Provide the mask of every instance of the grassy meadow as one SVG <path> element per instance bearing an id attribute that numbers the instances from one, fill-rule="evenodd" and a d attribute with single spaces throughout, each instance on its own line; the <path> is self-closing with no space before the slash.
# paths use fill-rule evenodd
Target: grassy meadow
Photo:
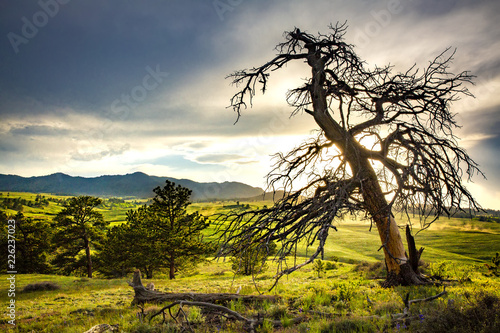
<path id="1" fill-rule="evenodd" d="M 361 218 L 336 221 L 338 232 L 332 232 L 326 244 L 323 270 L 315 270 L 313 265 L 309 265 L 281 279 L 275 288 L 270 290 L 277 267 L 275 262 L 269 261 L 270 269 L 256 278 L 234 275 L 228 260 L 209 260 L 192 271 L 186 272 L 174 280 L 168 280 L 168 275 L 157 274 L 152 280 L 156 289 L 164 292 L 221 293 L 257 294 L 262 293 L 280 296 L 280 300 L 275 303 L 266 302 L 247 304 L 232 302 L 226 306 L 249 318 L 256 316 L 267 318 L 257 331 L 269 332 L 497 332 L 500 327 L 500 277 L 488 276 L 486 265 L 500 248 L 500 223 L 484 222 L 469 219 L 443 218 L 415 236 L 417 247 L 425 247 L 423 255 L 425 274 L 439 276 L 446 281 L 439 285 L 382 289 L 379 284 L 384 273 L 379 237 L 375 228 L 370 232 L 370 222 Z M 8 323 L 7 310 L 10 300 L 8 274 L 0 275 L 0 306 L 4 309 L 0 318 L 0 330 L 16 332 L 84 332 L 96 324 L 119 324 L 118 332 L 174 332 L 189 331 L 186 322 L 179 319 L 179 324 L 167 315 L 164 323 L 161 315 L 149 322 L 148 318 L 166 304 L 147 304 L 142 308 L 131 304 L 135 293 L 127 283 L 133 276 L 121 279 L 84 278 L 80 277 L 32 274 L 16 274 L 16 327 Z M 244 332 L 246 328 L 239 322 L 223 318 L 216 320 L 203 314 L 198 307 L 184 307 L 191 330 L 197 332 Z M 227 202 L 195 203 L 188 208 L 207 216 L 235 209 L 254 208 L 272 204 L 266 201 L 254 202 Z M 125 222 L 126 212 L 141 205 L 145 201 L 125 200 L 106 200 L 100 211 L 111 225 Z M 23 215 L 48 221 L 61 210 L 64 197 L 46 194 L 44 198 L 52 198 L 45 207 L 23 207 Z M 411 304 L 408 316 L 402 318 L 397 315 L 404 312 L 403 298 L 408 294 L 410 300 L 427 298 L 442 292 L 445 285 L 447 294 L 432 301 Z M 22 291 L 26 286 L 41 282 L 50 282 L 60 286 L 57 290 Z M 8 193 L 9 197 L 34 201 L 36 195 L 27 193 Z M 302 245 L 298 247 L 299 262 L 313 252 Z M 418 218 L 411 218 L 415 234 L 420 224 Z M 272 320 L 279 321 L 281 325 L 274 327 Z M 404 219 L 397 217 L 398 223 L 404 225 Z M 8 194 L 0 193 L 0 200 Z M 143 319 L 142 312 L 150 315 Z M 144 279 L 144 284 L 151 282 Z"/>

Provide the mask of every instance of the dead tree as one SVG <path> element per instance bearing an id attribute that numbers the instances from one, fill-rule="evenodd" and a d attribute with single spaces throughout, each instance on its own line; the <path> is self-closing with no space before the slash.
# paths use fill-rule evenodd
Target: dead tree
<path id="1" fill-rule="evenodd" d="M 311 70 L 311 76 L 303 85 L 289 91 L 286 102 L 295 109 L 290 114 L 312 116 L 319 128 L 318 135 L 286 154 L 278 153 L 275 167 L 268 175 L 269 188 L 274 191 L 284 190 L 285 196 L 270 208 L 220 216 L 221 255 L 232 253 L 232 243 L 242 244 L 256 239 L 265 245 L 273 241 L 281 243 L 277 257 L 281 262 L 294 253 L 298 242 L 305 240 L 308 246 L 315 246 L 316 250 L 305 263 L 281 270 L 277 278 L 313 261 L 323 251 L 324 245 L 336 219 L 348 213 L 364 212 L 372 221 L 378 230 L 388 272 L 386 286 L 425 283 L 424 279 L 409 263 L 393 211 L 397 209 L 407 213 L 417 212 L 425 216 L 422 227 L 426 227 L 441 215 L 450 215 L 453 211 L 479 209 L 479 205 L 462 183 L 476 173 L 482 174 L 476 164 L 458 144 L 453 132 L 458 125 L 450 110 L 452 103 L 462 96 L 472 96 L 464 85 L 472 83 L 473 76 L 466 71 L 453 75 L 449 70 L 454 52 L 447 50 L 432 60 L 426 68 L 419 70 L 414 66 L 404 72 L 394 74 L 392 66 L 369 68 L 356 54 L 352 46 L 343 41 L 346 24 L 330 25 L 330 33 L 313 35 L 297 29 L 284 33 L 285 41 L 276 47 L 278 54 L 268 62 L 258 67 L 237 71 L 229 76 L 240 89 L 231 99 L 231 105 L 236 113 L 238 121 L 259 88 L 265 93 L 270 75 L 273 71 L 284 70 L 289 62 L 301 62 Z M 301 179 L 307 179 L 307 185 L 297 188 Z"/>
<path id="2" fill-rule="evenodd" d="M 280 298 L 278 296 L 266 295 L 243 295 L 227 293 L 215 293 L 211 294 L 197 293 L 166 293 L 155 290 L 150 290 L 143 286 L 142 281 L 140 270 L 135 270 L 132 282 L 127 283 L 134 289 L 135 295 L 132 304 L 157 303 L 171 302 L 178 301 L 184 301 L 227 304 L 231 301 L 243 300 L 243 302 L 266 301 L 274 302 Z"/>

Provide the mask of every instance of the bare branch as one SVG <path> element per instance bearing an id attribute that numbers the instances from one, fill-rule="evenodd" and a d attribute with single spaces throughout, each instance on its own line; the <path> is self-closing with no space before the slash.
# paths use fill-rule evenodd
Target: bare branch
<path id="1" fill-rule="evenodd" d="M 451 108 L 455 101 L 472 95 L 466 87 L 475 79 L 468 71 L 452 74 L 450 68 L 455 52 L 447 49 L 430 61 L 426 68 L 420 69 L 415 65 L 406 71 L 394 74 L 392 66 L 369 68 L 357 57 L 353 47 L 343 40 L 346 29 L 346 23 L 330 26 L 329 34 L 310 34 L 297 28 L 284 34 L 285 41 L 277 45 L 278 55 L 260 67 L 236 72 L 229 76 L 241 88 L 231 99 L 231 105 L 238 116 L 250 104 L 258 88 L 265 92 L 270 74 L 297 59 L 311 70 L 311 76 L 304 84 L 287 92 L 287 102 L 293 109 L 292 116 L 303 112 L 313 117 L 320 130 L 319 135 L 286 154 L 276 154 L 277 163 L 267 177 L 269 190 L 283 190 L 285 194 L 273 207 L 241 213 L 232 213 L 218 217 L 221 240 L 221 255 L 230 254 L 232 245 L 237 241 L 249 244 L 255 240 L 265 244 L 274 241 L 281 243 L 275 259 L 286 264 L 286 258 L 293 254 L 298 242 L 305 241 L 307 246 L 314 246 L 317 250 L 302 264 L 282 268 L 277 274 L 277 279 L 314 260 L 323 250 L 324 243 L 335 220 L 347 213 L 362 211 L 373 219 L 381 237 L 389 270 L 399 274 L 406 261 L 404 247 L 395 222 L 390 222 L 394 206 L 404 212 L 417 211 L 427 217 L 434 216 L 433 221 L 423 220 L 425 228 L 442 214 L 450 215 L 457 210 L 479 210 L 480 206 L 463 183 L 476 174 L 483 175 L 476 164 L 458 144 L 453 132 L 458 126 Z M 396 280 L 419 281 L 414 277 L 403 277 Z M 370 140 L 374 141 L 370 146 L 362 143 Z"/>

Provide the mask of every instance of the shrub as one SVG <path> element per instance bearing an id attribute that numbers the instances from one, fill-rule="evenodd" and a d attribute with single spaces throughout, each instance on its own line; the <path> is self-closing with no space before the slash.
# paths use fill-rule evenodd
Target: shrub
<path id="1" fill-rule="evenodd" d="M 439 280 L 443 280 L 449 276 L 448 268 L 449 262 L 447 261 L 441 261 L 439 262 L 430 264 L 429 269 L 430 275 L 434 278 Z"/>
<path id="2" fill-rule="evenodd" d="M 333 270 L 337 269 L 337 264 L 333 262 L 326 262 L 325 266 L 325 270 Z"/>
<path id="3" fill-rule="evenodd" d="M 486 264 L 487 269 L 488 267 L 489 272 L 488 276 L 500 276 L 500 254 L 497 252 L 495 257 L 491 257 L 493 258 L 491 259 L 492 265 L 488 264 Z"/>
<path id="4" fill-rule="evenodd" d="M 361 332 L 365 333 L 366 332 L 370 333 L 372 332 L 376 332 L 377 330 L 375 326 L 372 322 L 366 321 L 359 319 L 344 319 L 342 320 L 335 321 L 322 325 L 319 331 L 322 333 L 339 332 L 346 333 Z"/>
<path id="5" fill-rule="evenodd" d="M 354 269 L 354 271 L 356 271 L 362 273 L 367 278 L 377 278 L 384 277 L 386 274 L 386 269 L 383 263 L 379 261 L 378 262 L 372 263 L 366 262 L 362 262 L 356 265 Z"/>
<path id="6" fill-rule="evenodd" d="M 473 273 L 475 270 L 474 266 L 468 265 L 455 265 L 453 269 L 453 275 L 460 283 L 469 282 L 471 281 L 471 277 Z"/>
<path id="7" fill-rule="evenodd" d="M 265 333 L 269 333 L 273 332 L 274 329 L 273 324 L 270 320 L 266 319 L 264 319 L 263 323 L 258 332 Z"/>
<path id="8" fill-rule="evenodd" d="M 500 332 L 500 298 L 494 295 L 479 293 L 475 299 L 471 300 L 469 295 L 469 306 L 461 307 L 450 305 L 444 310 L 431 316 L 425 316 L 418 327 L 420 331 L 428 333 L 441 332 L 452 332 L 461 333 L 476 332 L 489 333 Z"/>
<path id="9" fill-rule="evenodd" d="M 325 271 L 325 266 L 322 260 L 318 259 L 316 260 L 315 260 L 313 265 L 313 269 L 317 274 L 318 278 L 320 278 L 322 273 L 326 272 Z"/>
<path id="10" fill-rule="evenodd" d="M 356 292 L 356 290 L 359 286 L 361 284 L 357 281 L 345 281 L 347 282 L 342 281 L 334 284 L 332 289 L 336 290 L 336 295 L 335 299 L 338 301 L 342 301 L 347 302 L 351 301 L 354 296 Z"/>
<path id="11" fill-rule="evenodd" d="M 26 285 L 23 289 L 22 292 L 26 292 L 45 291 L 56 290 L 60 289 L 60 286 L 53 282 L 46 281 L 44 282 L 40 282 Z"/>
<path id="12" fill-rule="evenodd" d="M 235 274 L 246 275 L 246 276 L 253 275 L 258 275 L 264 273 L 268 268 L 266 261 L 268 257 L 276 252 L 276 245 L 273 241 L 267 244 L 258 241 L 256 236 L 249 244 L 242 242 L 239 244 L 235 244 L 233 255 L 230 259 L 232 269 Z"/>
<path id="13" fill-rule="evenodd" d="M 188 315 L 188 319 L 190 323 L 204 323 L 205 319 L 202 315 L 200 308 L 195 306 L 196 307 L 190 307 L 189 310 Z"/>

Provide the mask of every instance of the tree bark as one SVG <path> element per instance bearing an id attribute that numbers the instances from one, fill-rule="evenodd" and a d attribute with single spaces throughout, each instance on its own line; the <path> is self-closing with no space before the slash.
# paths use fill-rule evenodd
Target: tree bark
<path id="1" fill-rule="evenodd" d="M 352 169 L 362 175 L 361 179 L 363 179 L 362 185 L 364 202 L 377 227 L 385 257 L 385 261 L 387 269 L 387 279 L 383 284 L 384 288 L 398 285 L 417 285 L 426 283 L 425 279 L 416 271 L 412 267 L 408 260 L 400 232 L 392 212 L 379 183 L 375 172 L 368 159 L 355 153 L 356 159 L 350 163 L 356 167 Z"/>
<path id="2" fill-rule="evenodd" d="M 92 278 L 92 263 L 91 258 L 90 243 L 87 237 L 84 237 L 84 242 L 86 254 L 87 268 L 87 272 L 88 278 Z"/>
<path id="3" fill-rule="evenodd" d="M 217 303 L 227 304 L 231 301 L 241 300 L 245 302 L 262 301 L 266 300 L 272 302 L 277 301 L 281 297 L 269 295 L 243 295 L 227 293 L 204 294 L 200 293 L 165 293 L 145 288 L 142 283 L 141 274 L 139 270 L 135 270 L 132 282 L 127 283 L 134 289 L 135 295 L 132 304 L 155 303 L 161 303 L 171 301 L 179 301 L 179 300 L 200 302 Z"/>
<path id="4" fill-rule="evenodd" d="M 170 255 L 169 264 L 169 278 L 172 279 L 170 280 L 175 279 L 175 258 L 173 254 Z"/>
<path id="5" fill-rule="evenodd" d="M 414 238 L 411 234 L 411 230 L 408 224 L 406 227 L 406 236 L 408 247 L 409 257 L 409 261 L 410 265 L 415 272 L 415 273 L 420 274 L 418 267 L 419 267 L 419 263 L 421 255 L 424 249 L 425 248 L 420 248 L 420 250 L 416 251 L 416 246 Z"/>

